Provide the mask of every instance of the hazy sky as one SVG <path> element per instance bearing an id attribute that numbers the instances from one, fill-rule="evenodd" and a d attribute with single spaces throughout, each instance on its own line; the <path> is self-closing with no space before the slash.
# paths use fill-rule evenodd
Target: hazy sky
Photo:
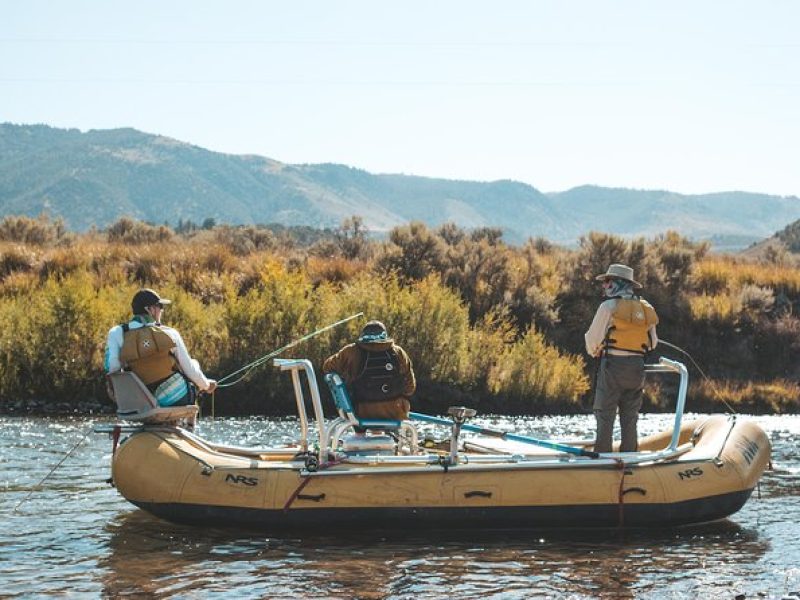
<path id="1" fill-rule="evenodd" d="M 794 0 L 466 1 L 223 0 L 159 1 L 0 0 L 0 121 L 92 129 L 131 127 L 176 138 L 220 152 L 263 155 L 288 163 L 338 162 L 372 171 L 479 180 L 512 179 L 527 182 L 544 191 L 558 191 L 584 184 L 670 190 L 688 193 L 739 190 L 800 196 L 800 2 Z"/>

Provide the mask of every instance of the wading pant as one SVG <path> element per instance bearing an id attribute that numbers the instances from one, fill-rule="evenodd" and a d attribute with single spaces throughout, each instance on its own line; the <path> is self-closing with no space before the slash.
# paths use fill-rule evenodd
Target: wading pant
<path id="1" fill-rule="evenodd" d="M 620 452 L 633 452 L 638 450 L 637 420 L 642 401 L 642 395 L 644 380 L 644 358 L 639 356 L 619 356 L 607 355 L 602 358 L 597 378 L 595 398 L 593 406 L 597 427 L 594 451 L 599 452 L 610 452 L 612 448 L 612 437 L 615 418 L 618 409 L 620 416 L 621 440 Z"/>

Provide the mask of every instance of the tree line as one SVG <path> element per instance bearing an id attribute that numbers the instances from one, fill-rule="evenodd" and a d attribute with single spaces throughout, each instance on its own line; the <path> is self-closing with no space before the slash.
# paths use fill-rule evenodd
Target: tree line
<path id="1" fill-rule="evenodd" d="M 800 321 L 792 310 L 800 295 L 800 273 L 786 255 L 771 254 L 761 261 L 711 253 L 709 247 L 670 232 L 648 239 L 627 239 L 600 232 L 587 233 L 575 248 L 561 248 L 540 237 L 518 245 L 507 244 L 498 228 L 464 229 L 448 223 L 435 229 L 417 221 L 397 227 L 378 238 L 355 216 L 330 230 L 207 224 L 176 230 L 123 217 L 105 230 L 76 234 L 49 218 L 5 217 L 0 223 L 0 308 L 11 326 L 0 330 L 0 410 L 37 406 L 81 407 L 87 403 L 106 403 L 101 354 L 108 328 L 128 318 L 130 298 L 139 287 L 152 287 L 173 300 L 164 321 L 179 329 L 209 376 L 220 377 L 302 335 L 357 312 L 382 320 L 412 357 L 419 382 L 415 408 L 441 412 L 450 404 L 467 404 L 485 412 L 525 414 L 589 410 L 595 363 L 583 351 L 583 337 L 601 297 L 594 277 L 614 261 L 631 265 L 660 316 L 659 336 L 689 353 L 695 363 L 670 348 L 660 347 L 655 353 L 688 362 L 692 375 L 688 410 L 717 411 L 726 403 L 740 411 L 796 412 L 800 403 L 796 354 L 800 343 Z M 216 412 L 282 414 L 293 411 L 291 384 L 274 368 L 267 366 L 253 371 L 243 383 L 221 390 L 215 399 Z M 309 357 L 318 368 L 325 357 L 356 337 L 361 322 L 354 321 L 294 348 L 291 355 Z M 671 409 L 676 382 L 664 377 L 647 382 L 647 409 Z"/>

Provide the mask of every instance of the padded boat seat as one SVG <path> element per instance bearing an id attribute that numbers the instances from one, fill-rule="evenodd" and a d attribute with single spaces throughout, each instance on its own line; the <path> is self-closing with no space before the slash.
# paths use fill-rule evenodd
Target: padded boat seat
<path id="1" fill-rule="evenodd" d="M 198 411 L 198 407 L 194 405 L 187 405 L 171 407 L 160 407 L 150 391 L 135 373 L 125 371 L 106 374 L 114 392 L 114 399 L 117 405 L 117 415 L 120 419 L 148 423 L 168 423 L 185 419 L 194 425 Z"/>
<path id="2" fill-rule="evenodd" d="M 404 425 L 402 421 L 398 420 L 384 419 L 360 418 L 355 414 L 352 402 L 348 391 L 346 385 L 338 373 L 333 372 L 325 375 L 324 379 L 330 391 L 335 403 L 338 412 L 341 417 L 358 427 L 374 429 L 399 429 Z"/>

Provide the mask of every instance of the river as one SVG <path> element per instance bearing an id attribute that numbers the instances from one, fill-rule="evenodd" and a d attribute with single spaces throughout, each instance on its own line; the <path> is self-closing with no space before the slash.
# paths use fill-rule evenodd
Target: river
<path id="1" fill-rule="evenodd" d="M 158 520 L 130 505 L 108 484 L 111 443 L 107 435 L 90 434 L 39 489 L 35 487 L 96 422 L 88 419 L 0 418 L 0 597 L 75 596 L 83 597 L 376 598 L 690 598 L 800 598 L 800 416 L 752 417 L 769 433 L 773 446 L 773 466 L 743 509 L 725 521 L 698 526 L 666 529 L 589 531 L 577 528 L 569 530 L 435 531 L 386 532 L 366 530 L 338 533 L 271 534 L 267 532 L 182 526 Z M 296 421 L 255 419 L 205 419 L 198 432 L 212 440 L 240 445 L 269 445 L 295 440 Z M 590 437 L 594 422 L 587 416 L 537 418 L 488 418 L 478 423 L 538 436 Z M 643 415 L 639 432 L 645 435 L 670 426 L 670 415 Z"/>

